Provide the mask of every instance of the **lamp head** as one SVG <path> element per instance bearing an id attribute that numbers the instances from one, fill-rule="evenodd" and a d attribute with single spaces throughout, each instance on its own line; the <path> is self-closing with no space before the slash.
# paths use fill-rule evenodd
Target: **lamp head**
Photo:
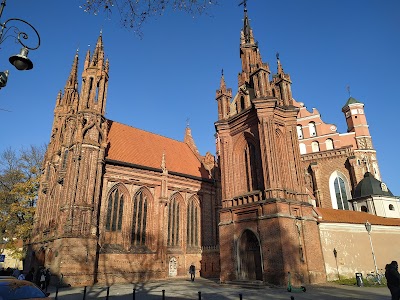
<path id="1" fill-rule="evenodd" d="M 27 57 L 29 50 L 25 47 L 21 49 L 20 53 L 10 57 L 9 60 L 11 64 L 15 66 L 18 70 L 29 70 L 33 68 L 33 64 L 31 60 Z"/>
<path id="2" fill-rule="evenodd" d="M 368 233 L 372 232 L 371 231 L 371 227 L 373 227 L 370 225 L 372 224 L 367 221 L 365 224 L 365 227 Z"/>
<path id="3" fill-rule="evenodd" d="M 0 72 L 0 89 L 6 86 L 8 78 L 9 71 L 7 70 L 3 72 Z"/>

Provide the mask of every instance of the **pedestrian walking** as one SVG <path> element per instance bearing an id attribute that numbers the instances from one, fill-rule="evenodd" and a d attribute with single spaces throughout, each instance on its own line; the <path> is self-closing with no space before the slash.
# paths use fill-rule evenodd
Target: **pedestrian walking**
<path id="1" fill-rule="evenodd" d="M 392 299 L 393 300 L 399 300 L 400 298 L 400 275 L 398 269 L 398 265 L 397 261 L 392 261 L 391 263 L 386 266 L 385 276 L 387 280 L 387 286 L 391 293 Z"/>
<path id="2" fill-rule="evenodd" d="M 51 280 L 51 273 L 49 268 L 47 268 L 45 272 L 45 289 L 46 293 Z"/>
<path id="3" fill-rule="evenodd" d="M 191 281 L 194 281 L 195 277 L 195 267 L 193 263 L 192 263 L 189 268 L 189 272 L 191 277 Z"/>
<path id="4" fill-rule="evenodd" d="M 41 269 L 39 277 L 40 281 L 40 285 L 39 285 L 42 290 L 44 291 L 46 288 L 46 274 L 45 274 L 46 272 L 44 268 L 42 269 Z"/>

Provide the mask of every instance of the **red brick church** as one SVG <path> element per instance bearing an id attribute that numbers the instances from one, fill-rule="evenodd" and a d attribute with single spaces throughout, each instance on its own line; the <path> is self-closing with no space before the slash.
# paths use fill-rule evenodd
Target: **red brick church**
<path id="1" fill-rule="evenodd" d="M 290 77 L 277 56 L 277 72 L 271 72 L 269 65 L 262 61 L 259 47 L 254 38 L 245 6 L 243 27 L 240 34 L 240 57 L 242 64 L 236 92 L 226 86 L 223 74 L 216 95 L 218 119 L 215 123 L 217 142 L 216 157 L 209 153 L 203 156 L 198 152 L 188 127 L 181 142 L 110 120 L 105 118 L 110 63 L 105 59 L 102 36 L 98 38 L 94 53 L 86 53 L 80 88 L 78 84 L 78 53 L 74 58 L 72 69 L 63 91 L 57 96 L 51 135 L 44 161 L 33 234 L 26 262 L 31 266 L 43 265 L 72 285 L 86 285 L 97 283 L 129 282 L 187 276 L 189 265 L 194 264 L 200 276 L 217 277 L 223 282 L 242 280 L 286 285 L 288 271 L 293 275 L 293 282 L 314 283 L 326 281 L 328 272 L 319 227 L 324 211 L 351 211 L 398 220 L 400 206 L 398 200 L 380 180 L 379 169 L 362 103 L 350 97 L 342 109 L 348 126 L 348 133 L 338 133 L 334 125 L 324 123 L 316 109 L 309 113 L 304 105 L 293 98 Z"/>

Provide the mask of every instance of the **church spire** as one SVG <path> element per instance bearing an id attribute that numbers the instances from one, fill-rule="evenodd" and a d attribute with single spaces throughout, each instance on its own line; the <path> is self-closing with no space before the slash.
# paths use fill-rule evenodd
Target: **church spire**
<path id="1" fill-rule="evenodd" d="M 76 106 L 77 108 L 78 102 L 77 104 L 78 98 L 78 49 L 75 54 L 74 58 L 69 76 L 64 87 L 64 95 L 58 95 L 61 97 L 60 100 L 57 105 L 68 107 L 72 105 Z"/>
<path id="2" fill-rule="evenodd" d="M 223 69 L 222 68 L 220 83 L 220 90 L 224 92 L 226 92 L 226 84 L 225 82 Z"/>
<path id="3" fill-rule="evenodd" d="M 277 71 L 278 75 L 283 74 L 284 74 L 282 65 L 281 64 L 279 57 L 279 53 L 276 53 L 277 63 Z"/>
<path id="4" fill-rule="evenodd" d="M 248 87 L 255 83 L 252 77 L 256 76 L 257 86 L 253 87 L 257 90 L 256 93 L 256 97 L 264 97 L 270 94 L 269 79 L 269 75 L 270 73 L 268 64 L 263 63 L 259 50 L 258 45 L 254 38 L 253 31 L 251 27 L 247 11 L 247 0 L 244 0 L 240 5 L 244 5 L 244 20 L 243 27 L 241 31 L 240 42 L 240 55 L 242 63 L 242 71 L 239 75 L 238 82 L 239 87 L 247 86 Z"/>
<path id="5" fill-rule="evenodd" d="M 100 34 L 97 41 L 95 49 L 93 55 L 90 65 L 91 66 L 97 66 L 97 64 L 102 65 L 103 65 L 104 59 L 104 50 L 102 38 L 102 31 L 100 31 Z"/>
<path id="6" fill-rule="evenodd" d="M 230 109 L 230 103 L 232 96 L 232 90 L 229 88 L 227 89 L 224 77 L 223 69 L 221 73 L 220 85 L 219 89 L 216 92 L 216 99 L 218 103 L 218 118 L 219 120 L 226 119 L 229 117 Z"/>
<path id="7" fill-rule="evenodd" d="M 195 143 L 191 133 L 191 130 L 188 124 L 187 125 L 185 129 L 184 143 L 186 143 L 193 152 L 199 159 L 200 155 L 200 154 Z"/>
<path id="8" fill-rule="evenodd" d="M 247 11 L 247 0 L 245 0 L 238 5 L 244 5 L 244 17 L 243 21 L 244 21 L 242 32 L 241 40 L 241 44 L 255 44 L 255 43 L 252 30 L 250 24 L 250 23 Z"/>
<path id="9" fill-rule="evenodd" d="M 108 76 L 109 62 L 104 60 L 104 51 L 102 37 L 102 32 L 100 32 L 92 57 L 91 56 L 89 51 L 87 52 L 84 65 L 84 70 L 82 74 L 82 91 L 80 96 L 82 100 L 80 102 L 80 110 L 94 110 L 101 114 L 105 113 L 106 96 L 108 85 Z"/>
<path id="10" fill-rule="evenodd" d="M 249 20 L 247 12 L 247 0 L 245 0 L 239 5 L 243 4 L 244 8 L 244 23 L 243 30 L 245 43 L 250 43 L 251 33 L 251 29 Z"/>
<path id="11" fill-rule="evenodd" d="M 76 54 L 75 54 L 72 66 L 71 71 L 65 86 L 64 89 L 65 90 L 69 88 L 76 88 L 78 83 L 78 61 L 79 59 L 78 54 L 79 50 L 77 48 Z"/>

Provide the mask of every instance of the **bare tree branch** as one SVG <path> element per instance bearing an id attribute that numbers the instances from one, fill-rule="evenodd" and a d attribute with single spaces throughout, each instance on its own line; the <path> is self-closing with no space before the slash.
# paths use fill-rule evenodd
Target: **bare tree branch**
<path id="1" fill-rule="evenodd" d="M 126 28 L 131 29 L 140 36 L 143 23 L 149 18 L 162 15 L 168 9 L 187 12 L 189 14 L 194 16 L 206 13 L 210 7 L 216 5 L 218 0 L 86 0 L 80 7 L 86 12 L 97 15 L 103 13 L 110 19 L 112 15 L 115 11 L 119 15 L 122 26 Z"/>

